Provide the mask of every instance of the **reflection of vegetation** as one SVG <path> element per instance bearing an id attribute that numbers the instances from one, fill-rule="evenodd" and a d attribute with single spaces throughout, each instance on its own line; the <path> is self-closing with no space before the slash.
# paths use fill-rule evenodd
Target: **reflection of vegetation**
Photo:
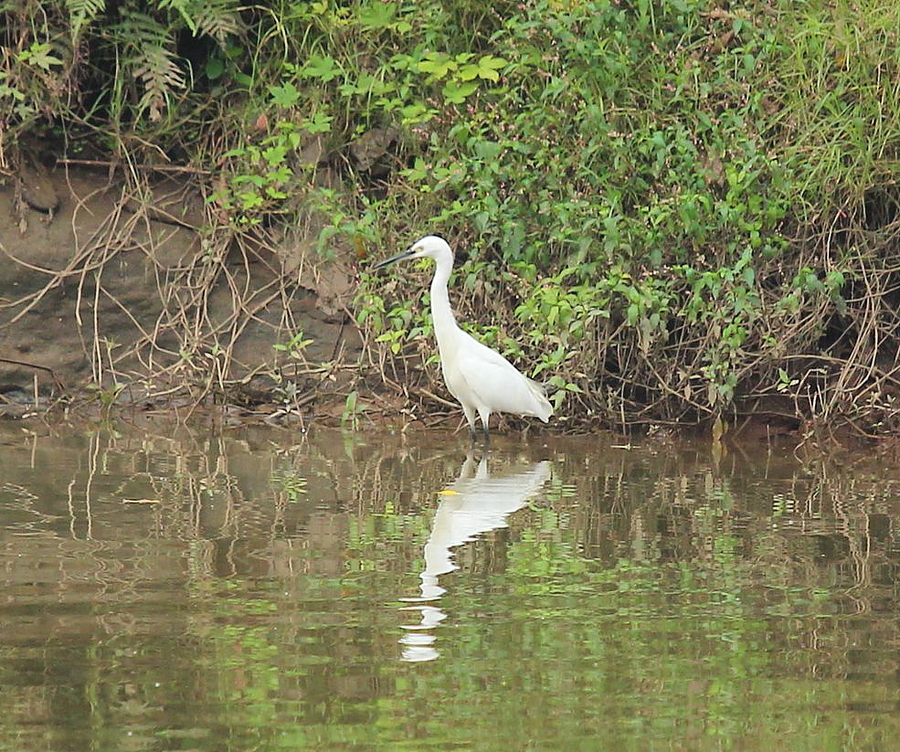
<path id="1" fill-rule="evenodd" d="M 369 571 L 377 569 L 389 562 L 399 560 L 411 565 L 409 554 L 410 547 L 414 547 L 413 560 L 419 558 L 421 546 L 428 534 L 428 516 L 421 514 L 403 514 L 396 511 L 389 501 L 382 511 L 360 517 L 350 518 L 347 533 L 347 555 L 346 566 L 349 571 Z M 390 568 L 397 572 L 395 565 Z M 401 555 L 405 551 L 407 556 Z"/>
<path id="2" fill-rule="evenodd" d="M 277 468 L 272 474 L 272 484 L 273 490 L 279 491 L 285 495 L 288 501 L 296 503 L 307 491 L 307 483 L 305 478 L 296 474 L 293 470 L 289 469 Z"/>
<path id="3" fill-rule="evenodd" d="M 892 529 L 898 480 L 859 468 L 852 478 L 770 457 L 716 466 L 705 451 L 644 448 L 615 452 L 595 445 L 556 445 L 553 482 L 537 500 L 511 515 L 509 525 L 456 549 L 458 571 L 441 577 L 447 620 L 435 632 L 442 657 L 427 666 L 399 662 L 400 625 L 409 619 L 397 600 L 415 593 L 439 490 L 458 474 L 461 455 L 390 437 L 347 445 L 345 436 L 324 434 L 279 452 L 270 443 L 273 434 L 242 431 L 240 439 L 135 435 L 124 430 L 119 438 L 46 439 L 0 454 L 0 519 L 7 537 L 0 540 L 4 628 L 0 641 L 0 681 L 8 698 L 0 715 L 0 750 L 47 749 L 18 732 L 35 726 L 79 742 L 78 748 L 119 749 L 124 735 L 145 740 L 145 748 L 188 746 L 201 750 L 294 749 L 667 749 L 675 739 L 691 750 L 890 748 L 899 730 L 895 676 L 897 545 Z M 137 510 L 116 496 L 126 476 L 150 487 L 133 492 L 160 502 Z M 491 457 L 496 467 L 511 462 L 500 445 Z M 30 639 L 38 618 L 42 636 Z"/>

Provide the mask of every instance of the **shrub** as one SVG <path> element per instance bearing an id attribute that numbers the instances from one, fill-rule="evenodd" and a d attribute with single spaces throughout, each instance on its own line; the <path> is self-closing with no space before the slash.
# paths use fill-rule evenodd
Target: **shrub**
<path id="1" fill-rule="evenodd" d="M 258 238 L 311 212 L 318 217 L 320 253 L 373 257 L 429 233 L 443 233 L 459 251 L 455 296 L 460 319 L 551 387 L 560 412 L 610 423 L 691 422 L 760 410 L 802 417 L 866 416 L 869 425 L 886 431 L 896 423 L 896 298 L 897 166 L 900 137 L 900 51 L 892 10 L 868 0 L 851 10 L 814 0 L 748 0 L 723 6 L 710 0 L 532 0 L 522 3 L 363 1 L 345 4 L 286 0 L 263 6 L 158 1 L 147 5 L 59 2 L 6 11 L 0 91 L 6 138 L 47 125 L 93 133 L 92 145 L 140 160 L 158 152 L 211 170 L 211 218 L 236 237 Z M 437 379 L 420 272 L 407 269 L 402 288 L 363 276 L 356 319 L 373 347 L 407 354 L 404 367 Z"/>

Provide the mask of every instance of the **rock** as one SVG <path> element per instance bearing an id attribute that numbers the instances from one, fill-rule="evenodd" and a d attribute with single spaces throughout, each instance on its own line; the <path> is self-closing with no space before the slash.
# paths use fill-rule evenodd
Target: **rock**
<path id="1" fill-rule="evenodd" d="M 60 198 L 52 181 L 43 169 L 23 165 L 20 169 L 18 176 L 22 198 L 29 208 L 45 214 L 55 214 L 60 206 Z"/>
<path id="2" fill-rule="evenodd" d="M 350 152 L 358 169 L 362 171 L 368 171 L 387 153 L 390 148 L 398 140 L 399 132 L 395 127 L 373 129 L 363 134 L 350 145 Z"/>

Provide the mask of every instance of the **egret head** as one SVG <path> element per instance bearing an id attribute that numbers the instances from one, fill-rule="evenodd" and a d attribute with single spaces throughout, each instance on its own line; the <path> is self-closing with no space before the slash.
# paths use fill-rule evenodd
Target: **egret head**
<path id="1" fill-rule="evenodd" d="M 420 239 L 408 249 L 394 256 L 375 264 L 373 270 L 378 269 L 398 261 L 407 259 L 430 258 L 436 261 L 443 257 L 449 258 L 452 264 L 453 254 L 449 245 L 443 238 L 433 235 L 429 235 Z"/>

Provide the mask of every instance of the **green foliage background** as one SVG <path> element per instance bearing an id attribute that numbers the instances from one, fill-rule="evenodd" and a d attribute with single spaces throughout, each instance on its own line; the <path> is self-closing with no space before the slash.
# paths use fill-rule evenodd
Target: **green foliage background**
<path id="1" fill-rule="evenodd" d="M 849 419 L 867 433 L 892 430 L 897 424 L 898 152 L 900 145 L 900 47 L 892 3 L 809 0 L 689 0 L 473 2 L 459 1 L 272 2 L 266 6 L 163 0 L 0 4 L 4 41 L 0 85 L 0 166 L 8 168 L 24 135 L 58 135 L 68 151 L 100 153 L 134 163 L 167 158 L 211 171 L 210 221 L 252 238 L 315 212 L 319 252 L 373 260 L 432 232 L 445 235 L 459 251 L 455 298 L 461 320 L 550 388 L 560 414 L 613 424 L 696 421 L 757 411 L 830 424 Z M 407 380 L 427 387 L 437 378 L 427 307 L 420 305 L 423 272 L 408 269 L 393 276 L 398 285 L 364 275 L 356 314 L 371 347 L 400 355 Z M 386 145 L 370 160 L 360 155 L 373 135 Z"/>

